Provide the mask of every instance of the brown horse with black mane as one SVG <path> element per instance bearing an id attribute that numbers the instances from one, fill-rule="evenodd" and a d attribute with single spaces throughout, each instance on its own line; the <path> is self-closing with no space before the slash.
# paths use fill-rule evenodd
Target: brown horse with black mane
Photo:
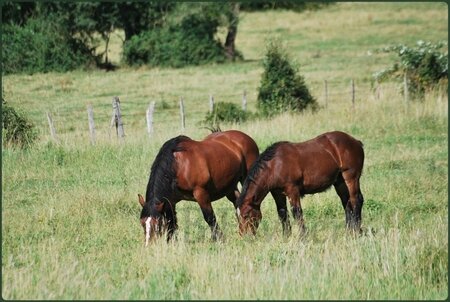
<path id="1" fill-rule="evenodd" d="M 284 233 L 290 234 L 290 225 L 286 207 L 286 197 L 288 197 L 292 210 L 293 215 L 300 227 L 300 231 L 304 232 L 304 223 L 300 198 L 307 194 L 312 194 L 324 191 L 333 185 L 341 201 L 346 214 L 346 226 L 359 232 L 361 223 L 361 212 L 363 204 L 363 196 L 361 192 L 359 179 L 362 173 L 364 158 L 363 144 L 348 134 L 337 131 L 322 134 L 313 139 L 301 143 L 277 142 L 266 149 L 253 164 L 244 183 L 241 193 L 237 201 L 237 212 L 239 219 L 239 229 L 241 234 L 249 232 L 255 233 L 262 217 L 260 209 L 261 203 L 270 190 L 274 198 L 277 206 L 278 215 L 282 224 Z"/>
<path id="2" fill-rule="evenodd" d="M 145 230 L 146 245 L 155 234 L 161 235 L 163 230 L 167 228 L 167 241 L 171 238 L 177 227 L 177 223 L 175 207 L 180 200 L 186 200 L 197 201 L 205 219 L 211 229 L 213 239 L 217 239 L 221 235 L 211 203 L 225 196 L 235 205 L 238 181 L 243 183 L 250 167 L 259 155 L 259 150 L 254 140 L 244 133 L 233 130 L 222 132 L 218 131 L 209 135 L 202 141 L 196 141 L 186 136 L 181 135 L 169 140 L 161 147 L 152 166 L 147 188 L 145 201 L 142 195 L 138 194 L 139 200 L 142 207 L 140 221 Z"/>

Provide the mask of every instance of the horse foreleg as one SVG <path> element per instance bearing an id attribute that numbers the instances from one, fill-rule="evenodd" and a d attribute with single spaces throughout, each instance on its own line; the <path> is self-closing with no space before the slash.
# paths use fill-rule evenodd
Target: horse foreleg
<path id="1" fill-rule="evenodd" d="M 166 211 L 166 215 L 168 223 L 167 228 L 167 242 L 169 242 L 172 238 L 175 232 L 178 227 L 177 222 L 176 212 L 175 208 L 175 204 L 169 204 L 170 207 L 171 208 Z"/>
<path id="2" fill-rule="evenodd" d="M 292 186 L 293 187 L 288 187 L 285 191 L 286 194 L 289 199 L 292 209 L 292 214 L 294 218 L 299 226 L 300 231 L 300 235 L 304 234 L 306 230 L 303 217 L 303 213 L 300 200 L 300 196 L 298 187 Z"/>
<path id="3" fill-rule="evenodd" d="M 236 213 L 237 206 L 236 202 L 238 194 L 239 196 L 239 192 L 236 186 L 236 189 L 233 190 L 233 192 L 229 193 L 226 195 L 227 199 L 231 201 L 234 207 L 235 211 L 235 216 L 238 222 L 239 222 L 239 218 L 237 212 Z"/>
<path id="4" fill-rule="evenodd" d="M 271 193 L 275 201 L 279 218 L 282 225 L 283 233 L 283 235 L 288 236 L 291 234 L 291 227 L 288 215 L 287 207 L 286 202 L 286 197 L 282 192 L 278 191 L 271 191 Z"/>
<path id="5" fill-rule="evenodd" d="M 194 197 L 197 201 L 201 209 L 203 216 L 205 220 L 208 224 L 211 230 L 212 234 L 212 239 L 215 241 L 222 238 L 223 235 L 219 228 L 211 203 L 209 195 L 204 189 L 200 188 L 199 189 L 195 189 L 193 193 Z"/>

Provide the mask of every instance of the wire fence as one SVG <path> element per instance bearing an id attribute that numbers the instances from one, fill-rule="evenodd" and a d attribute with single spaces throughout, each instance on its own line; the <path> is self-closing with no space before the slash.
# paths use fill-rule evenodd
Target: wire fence
<path id="1" fill-rule="evenodd" d="M 112 101 L 97 104 L 95 109 L 91 102 L 85 107 L 69 107 L 55 114 L 51 111 L 47 111 L 48 133 L 54 141 L 59 141 L 58 134 L 67 133 L 76 129 L 86 129 L 89 133 L 91 145 L 96 143 L 96 127 L 107 128 L 116 135 L 119 140 L 123 141 L 125 134 L 124 125 L 133 126 L 145 124 L 148 135 L 152 136 L 155 132 L 154 123 L 174 123 L 177 119 L 176 115 L 179 115 L 180 132 L 185 132 L 187 115 L 193 119 L 213 111 L 216 104 L 216 99 L 231 100 L 235 103 L 240 103 L 242 110 L 249 110 L 249 106 L 256 107 L 256 93 L 249 94 L 247 89 L 240 92 L 223 95 L 208 94 L 204 98 L 204 106 L 199 106 L 198 102 L 194 105 L 186 101 L 183 96 L 179 96 L 178 103 L 175 99 L 170 105 L 166 100 L 159 101 L 155 98 L 140 102 L 123 100 L 119 99 L 119 96 L 113 96 Z M 345 83 L 341 81 L 331 81 L 325 80 L 321 83 L 312 83 L 310 90 L 324 110 L 331 104 L 337 102 L 354 107 L 356 103 L 369 99 L 378 100 L 382 97 L 383 91 L 382 85 L 377 83 L 349 81 Z M 159 114 L 165 111 L 165 118 L 155 118 L 155 114 Z M 94 121 L 94 110 L 96 111 Z M 405 84 L 407 89 L 407 80 Z"/>

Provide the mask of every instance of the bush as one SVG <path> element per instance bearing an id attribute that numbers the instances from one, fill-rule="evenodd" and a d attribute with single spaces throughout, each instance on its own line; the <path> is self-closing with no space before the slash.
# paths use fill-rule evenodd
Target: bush
<path id="1" fill-rule="evenodd" d="M 2 69 L 4 74 L 17 73 L 30 73 L 55 71 L 62 72 L 79 68 L 94 63 L 95 61 L 89 50 L 81 43 L 77 40 L 71 37 L 56 20 L 50 17 L 48 18 L 28 19 L 27 23 L 22 27 L 17 25 L 11 24 L 3 26 L 2 43 Z"/>
<path id="2" fill-rule="evenodd" d="M 34 125 L 27 120 L 22 114 L 17 113 L 15 109 L 7 104 L 3 98 L 2 100 L 2 141 L 4 144 L 10 144 L 22 148 L 26 148 L 32 145 L 36 138 L 37 138 L 37 134 L 34 128 Z"/>
<path id="3" fill-rule="evenodd" d="M 207 113 L 203 122 L 213 127 L 218 126 L 220 122 L 238 123 L 245 122 L 250 116 L 250 114 L 237 106 L 236 104 L 228 102 L 217 102 L 214 107 L 213 112 L 209 112 Z"/>
<path id="4" fill-rule="evenodd" d="M 398 55 L 400 62 L 396 62 L 393 66 L 384 70 L 377 72 L 374 76 L 376 80 L 381 81 L 392 78 L 396 79 L 403 80 L 406 72 L 408 83 L 408 91 L 412 97 L 418 98 L 422 98 L 425 92 L 434 88 L 439 85 L 443 84 L 447 87 L 448 73 L 448 53 L 442 53 L 438 50 L 447 44 L 443 42 L 435 44 L 430 42 L 418 41 L 415 47 L 409 47 L 401 44 L 384 48 L 376 51 L 379 52 L 394 53 Z"/>
<path id="5" fill-rule="evenodd" d="M 263 115 L 268 116 L 287 111 L 302 111 L 309 107 L 313 109 L 317 109 L 317 103 L 310 93 L 306 85 L 302 76 L 298 74 L 298 70 L 291 63 L 289 57 L 278 41 L 272 41 L 268 44 L 265 57 L 263 61 L 264 71 L 261 80 L 261 84 L 259 88 L 257 102 L 258 108 Z"/>
<path id="6" fill-rule="evenodd" d="M 214 16 L 207 14 L 193 13 L 184 16 L 179 20 L 165 27 L 158 28 L 144 32 L 139 35 L 134 36 L 124 44 L 123 54 L 123 58 L 126 63 L 130 65 L 142 65 L 147 64 L 151 66 L 183 67 L 189 65 L 197 65 L 212 62 L 220 63 L 225 61 L 226 58 L 223 46 L 214 37 L 216 33 L 219 22 Z"/>

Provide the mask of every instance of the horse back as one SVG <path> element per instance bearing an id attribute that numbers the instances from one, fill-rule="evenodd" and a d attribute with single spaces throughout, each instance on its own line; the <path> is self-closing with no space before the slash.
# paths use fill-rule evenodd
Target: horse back
<path id="1" fill-rule="evenodd" d="M 214 132 L 201 141 L 187 141 L 182 143 L 182 152 L 175 153 L 177 164 L 177 172 L 178 184 L 182 189 L 187 191 L 192 190 L 196 187 L 209 187 L 209 191 L 223 191 L 236 184 L 246 173 L 245 162 L 255 160 L 258 155 L 258 150 L 256 144 L 252 139 L 241 132 L 237 131 Z"/>

